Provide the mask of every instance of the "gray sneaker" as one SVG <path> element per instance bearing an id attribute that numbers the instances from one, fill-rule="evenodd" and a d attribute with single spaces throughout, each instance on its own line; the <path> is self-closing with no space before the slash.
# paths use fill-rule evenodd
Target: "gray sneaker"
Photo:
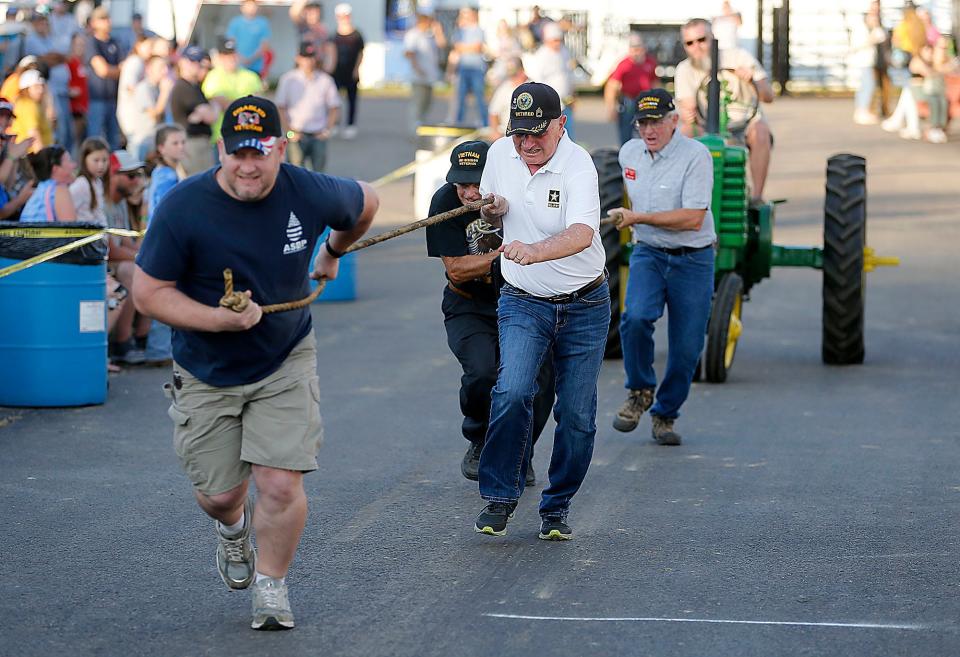
<path id="1" fill-rule="evenodd" d="M 652 424 L 652 437 L 658 444 L 668 446 L 676 446 L 681 444 L 682 440 L 680 435 L 674 431 L 673 426 L 674 420 L 653 415 L 651 416 Z"/>
<path id="2" fill-rule="evenodd" d="M 219 522 L 215 521 L 216 530 L 219 541 L 216 557 L 218 571 L 223 581 L 229 588 L 234 590 L 247 588 L 253 580 L 255 575 L 256 553 L 252 544 L 251 533 L 253 510 L 253 504 L 249 496 L 244 503 L 244 525 L 242 531 L 236 536 L 224 536 L 221 532 L 221 526 Z"/>
<path id="3" fill-rule="evenodd" d="M 269 577 L 265 577 L 253 584 L 253 592 L 252 605 L 253 617 L 251 628 L 257 630 L 279 630 L 290 629 L 294 627 L 294 617 L 290 608 L 287 586 L 282 580 Z"/>
<path id="4" fill-rule="evenodd" d="M 647 388 L 638 390 L 630 390 L 627 398 L 618 411 L 613 423 L 613 427 L 619 431 L 626 432 L 632 431 L 636 428 L 643 413 L 652 406 L 654 397 L 654 388 Z"/>

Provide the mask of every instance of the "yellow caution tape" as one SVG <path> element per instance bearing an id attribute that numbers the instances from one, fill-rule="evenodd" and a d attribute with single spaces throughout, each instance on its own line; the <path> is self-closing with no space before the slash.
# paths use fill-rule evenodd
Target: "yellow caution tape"
<path id="1" fill-rule="evenodd" d="M 84 237 L 4 268 L 0 270 L 0 278 L 4 277 L 42 263 L 46 262 L 85 245 L 98 241 L 106 234 L 130 237 L 142 237 L 144 232 L 111 228 L 107 229 L 65 228 L 31 228 L 0 228 L 0 236 L 7 236 L 31 238 L 72 237 L 86 233 Z"/>
<path id="2" fill-rule="evenodd" d="M 418 166 L 443 155 L 454 146 L 448 145 L 432 151 L 428 158 L 406 164 L 392 171 L 370 184 L 374 187 L 381 187 L 413 174 Z M 429 135 L 461 137 L 466 142 L 480 135 L 480 130 L 463 133 L 462 129 L 437 126 L 430 126 Z M 418 136 L 425 127 L 422 126 L 417 130 Z"/>

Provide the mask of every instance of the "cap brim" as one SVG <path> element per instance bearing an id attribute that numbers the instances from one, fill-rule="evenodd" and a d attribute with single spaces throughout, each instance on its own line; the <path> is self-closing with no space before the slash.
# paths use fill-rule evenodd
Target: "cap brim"
<path id="1" fill-rule="evenodd" d="M 448 183 L 469 184 L 479 184 L 481 179 L 482 173 L 481 171 L 474 172 L 470 171 L 464 171 L 452 170 L 447 173 L 446 180 Z"/>
<path id="2" fill-rule="evenodd" d="M 228 154 L 233 154 L 240 150 L 247 148 L 253 149 L 258 151 L 265 156 L 271 153 L 276 144 L 277 138 L 273 137 L 264 138 L 245 136 L 227 137 L 223 138 L 225 150 Z"/>
<path id="3" fill-rule="evenodd" d="M 635 114 L 635 120 L 640 120 L 653 119 L 658 120 L 664 118 L 669 113 L 666 111 L 656 111 L 652 112 L 645 112 L 641 113 L 639 112 Z"/>
<path id="4" fill-rule="evenodd" d="M 516 120 L 509 123 L 505 132 L 506 136 L 511 136 L 515 134 L 527 134 L 537 136 L 542 135 L 548 128 L 550 123 L 553 119 L 536 119 L 532 121 L 526 120 Z"/>

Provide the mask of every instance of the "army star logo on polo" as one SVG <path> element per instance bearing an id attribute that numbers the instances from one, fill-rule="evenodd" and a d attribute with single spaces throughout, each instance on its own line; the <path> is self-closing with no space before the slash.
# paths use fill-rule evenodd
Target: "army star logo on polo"
<path id="1" fill-rule="evenodd" d="M 529 110 L 533 103 L 533 98 L 531 94 L 527 92 L 522 92 L 517 98 L 517 109 L 524 111 Z"/>
<path id="2" fill-rule="evenodd" d="M 547 208 L 560 208 L 560 190 L 548 190 L 548 197 Z"/>

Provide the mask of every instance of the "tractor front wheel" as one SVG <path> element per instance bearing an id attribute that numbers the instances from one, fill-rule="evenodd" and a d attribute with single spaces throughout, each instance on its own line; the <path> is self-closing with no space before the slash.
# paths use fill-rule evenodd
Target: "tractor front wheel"
<path id="1" fill-rule="evenodd" d="M 620 231 L 613 225 L 604 225 L 599 229 L 606 256 L 606 265 L 609 275 L 609 285 L 611 301 L 611 316 L 604 357 L 608 359 L 617 359 L 622 357 L 622 351 L 619 328 L 621 312 L 621 285 L 625 285 L 625 281 L 621 281 L 622 246 L 620 242 Z M 593 150 L 592 157 L 598 173 L 599 183 L 601 217 L 605 217 L 610 209 L 624 206 L 624 188 L 617 150 L 610 148 Z"/>
<path id="2" fill-rule="evenodd" d="M 864 249 L 866 242 L 866 182 L 865 159 L 857 155 L 841 154 L 829 158 L 827 168 L 824 226 L 823 270 L 822 356 L 823 363 L 834 365 L 859 364 L 864 360 L 864 318 L 865 294 Z"/>
<path id="3" fill-rule="evenodd" d="M 706 380 L 711 383 L 721 383 L 726 380 L 728 371 L 733 364 L 737 343 L 742 331 L 741 317 L 743 300 L 743 280 L 737 273 L 728 273 L 722 278 L 715 294 L 707 330 L 707 343 L 703 361 Z"/>

